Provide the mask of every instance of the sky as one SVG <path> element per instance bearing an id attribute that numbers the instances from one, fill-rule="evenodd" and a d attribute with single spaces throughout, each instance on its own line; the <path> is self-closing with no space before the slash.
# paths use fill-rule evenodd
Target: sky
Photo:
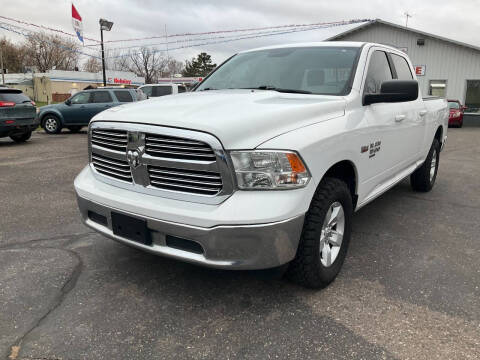
<path id="1" fill-rule="evenodd" d="M 316 0 L 237 0 L 233 1 L 215 0 L 74 0 L 73 2 L 83 19 L 84 36 L 96 39 L 100 38 L 98 19 L 105 18 L 114 22 L 112 31 L 103 33 L 106 41 L 191 32 L 201 32 L 294 24 L 317 23 L 356 19 L 373 19 L 378 18 L 405 26 L 405 12 L 410 12 L 409 27 L 479 46 L 480 46 L 480 22 L 478 18 L 480 0 L 416 0 L 365 0 L 361 1 L 349 0 L 324 1 Z M 168 55 L 180 61 L 191 58 L 202 51 L 208 52 L 217 64 L 239 51 L 274 44 L 319 41 L 347 29 L 347 27 L 339 27 L 334 29 L 324 29 L 230 42 L 205 45 L 186 49 L 170 50 Z M 71 18 L 71 1 L 61 0 L 0 0 L 0 15 L 50 27 L 73 33 Z M 147 45 L 164 42 L 164 38 L 139 42 L 122 42 L 106 44 L 106 48 L 124 47 L 143 44 Z M 0 28 L 0 37 L 6 37 L 19 42 L 22 38 Z M 164 45 L 154 47 L 163 50 Z"/>

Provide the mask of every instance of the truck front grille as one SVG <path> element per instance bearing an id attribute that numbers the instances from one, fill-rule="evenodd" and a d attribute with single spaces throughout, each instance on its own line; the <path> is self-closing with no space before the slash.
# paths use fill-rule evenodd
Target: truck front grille
<path id="1" fill-rule="evenodd" d="M 151 186 L 162 189 L 198 194 L 209 195 L 216 195 L 222 190 L 222 181 L 220 173 L 216 172 L 210 172 L 194 170 L 187 170 L 183 169 L 149 166 L 148 169 Z"/>
<path id="2" fill-rule="evenodd" d="M 92 163 L 96 171 L 103 175 L 132 183 L 132 175 L 129 163 L 125 160 L 120 160 L 105 156 L 93 153 L 91 159 L 92 159 Z"/>
<path id="3" fill-rule="evenodd" d="M 188 160 L 211 161 L 215 161 L 216 157 L 212 149 L 208 144 L 198 141 L 156 134 L 146 134 L 145 152 L 151 156 L 176 159 Z"/>
<path id="4" fill-rule="evenodd" d="M 202 203 L 219 204 L 232 194 L 234 189 L 234 178 L 228 161 L 228 157 L 220 142 L 212 135 L 197 131 L 142 124 L 95 121 L 90 124 L 89 140 L 90 158 L 90 165 L 97 179 L 118 187 L 151 195 Z"/>
<path id="5" fill-rule="evenodd" d="M 91 143 L 94 145 L 113 150 L 118 151 L 125 152 L 127 147 L 128 140 L 126 131 L 114 130 L 107 129 L 103 130 L 97 129 L 93 129 L 91 136 Z"/>

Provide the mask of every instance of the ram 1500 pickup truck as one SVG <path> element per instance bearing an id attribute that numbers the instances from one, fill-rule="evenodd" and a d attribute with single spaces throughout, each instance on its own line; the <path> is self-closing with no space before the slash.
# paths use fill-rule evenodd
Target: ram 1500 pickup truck
<path id="1" fill-rule="evenodd" d="M 448 118 L 447 102 L 442 99 L 422 99 L 411 63 L 405 53 L 386 45 L 351 42 L 322 42 L 270 47 L 241 52 L 230 58 L 209 75 L 193 92 L 157 98 L 112 108 L 95 116 L 89 126 L 89 163 L 77 177 L 74 184 L 83 221 L 90 227 L 119 242 L 153 253 L 207 266 L 226 269 L 259 269 L 284 267 L 288 277 L 308 287 L 321 288 L 333 281 L 342 266 L 350 239 L 353 213 L 408 176 L 414 191 L 428 192 L 436 181 L 440 152 L 447 138 Z"/>

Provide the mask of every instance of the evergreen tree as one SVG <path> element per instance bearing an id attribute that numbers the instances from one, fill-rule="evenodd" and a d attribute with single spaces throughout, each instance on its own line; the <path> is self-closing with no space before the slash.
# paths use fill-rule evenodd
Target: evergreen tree
<path id="1" fill-rule="evenodd" d="M 204 77 L 208 75 L 212 70 L 216 68 L 216 64 L 212 63 L 211 56 L 204 52 L 199 54 L 194 58 L 190 61 L 186 60 L 185 68 L 183 72 L 183 76 L 188 77 Z"/>

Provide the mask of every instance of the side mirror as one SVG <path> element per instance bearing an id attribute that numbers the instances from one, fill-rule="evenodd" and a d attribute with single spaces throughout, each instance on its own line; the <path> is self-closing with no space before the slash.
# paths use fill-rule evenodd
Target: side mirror
<path id="1" fill-rule="evenodd" d="M 388 103 L 405 102 L 417 100 L 419 91 L 418 88 L 418 82 L 414 80 L 389 80 L 391 81 L 386 81 L 381 84 L 381 89 L 379 94 L 365 94 L 363 100 L 363 105 L 368 105 L 376 103 Z"/>
<path id="2" fill-rule="evenodd" d="M 71 100 L 69 99 L 68 98 L 65 102 L 66 105 L 70 106 L 71 104 Z"/>

